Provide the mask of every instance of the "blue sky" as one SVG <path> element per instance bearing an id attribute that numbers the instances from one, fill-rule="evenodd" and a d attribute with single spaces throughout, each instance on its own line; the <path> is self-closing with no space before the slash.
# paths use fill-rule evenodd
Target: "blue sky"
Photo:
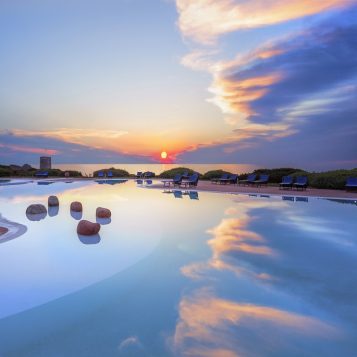
<path id="1" fill-rule="evenodd" d="M 207 163 L 245 163 L 266 166 L 296 166 L 313 169 L 348 168 L 357 166 L 357 123 L 355 102 L 357 78 L 357 1 L 325 0 L 283 2 L 279 0 L 258 1 L 226 0 L 166 0 L 107 0 L 83 1 L 7 0 L 0 2 L 0 78 L 0 163 L 36 162 L 40 154 L 51 154 L 57 163 L 130 163 L 159 161 L 161 151 L 168 151 L 168 162 Z"/>

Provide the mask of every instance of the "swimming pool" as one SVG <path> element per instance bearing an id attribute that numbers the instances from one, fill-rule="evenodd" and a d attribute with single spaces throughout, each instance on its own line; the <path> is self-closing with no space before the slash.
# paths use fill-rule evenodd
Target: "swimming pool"
<path id="1" fill-rule="evenodd" d="M 149 189 L 133 181 L 116 184 L 74 181 L 39 185 L 35 182 L 0 187 L 0 218 L 26 227 L 18 237 L 0 242 L 0 356 L 270 356 L 352 356 L 357 349 L 357 207 L 354 201 L 337 201 L 324 199 L 238 195 Z M 111 220 L 102 225 L 99 236 L 92 238 L 79 237 L 76 232 L 79 216 L 71 214 L 69 208 L 71 201 L 81 201 L 84 209 L 82 218 L 95 221 L 95 211 L 98 206 L 109 208 L 112 212 Z M 31 221 L 25 216 L 26 207 L 33 203 L 47 203 L 48 195 L 58 195 L 60 202 L 59 210 L 51 209 L 43 220 Z"/>

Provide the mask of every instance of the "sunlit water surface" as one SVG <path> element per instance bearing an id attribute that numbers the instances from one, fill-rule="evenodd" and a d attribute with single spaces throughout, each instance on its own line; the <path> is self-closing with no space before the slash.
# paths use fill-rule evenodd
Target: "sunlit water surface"
<path id="1" fill-rule="evenodd" d="M 54 163 L 54 167 L 63 170 L 73 170 L 80 171 L 83 175 L 92 176 L 94 171 L 105 169 L 112 167 L 125 170 L 131 174 L 135 174 L 139 172 L 151 171 L 158 175 L 164 171 L 179 167 L 185 167 L 203 174 L 211 170 L 217 170 L 219 169 L 239 174 L 251 172 L 259 166 L 248 164 L 169 164 L 165 163 L 159 164 L 121 164 L 123 163 L 115 164 L 58 164 Z"/>
<path id="2" fill-rule="evenodd" d="M 355 356 L 357 349 L 357 208 L 356 204 L 317 199 L 299 200 L 279 197 L 170 192 L 144 188 L 133 181 L 113 185 L 83 182 L 62 183 L 57 182 L 49 185 L 26 184 L 0 187 L 0 211 L 2 218 L 28 226 L 27 232 L 20 237 L 0 243 L 0 356 L 271 356 Z M 84 205 L 83 219 L 95 220 L 95 208 L 101 206 L 112 210 L 112 219 L 101 227 L 100 236 L 89 238 L 79 237 L 76 232 L 79 217 L 70 213 L 69 206 L 76 199 Z M 46 204 L 48 195 L 59 196 L 60 206 L 58 211 L 52 209 L 44 220 L 30 222 L 25 215 L 26 207 L 34 202 Z"/>

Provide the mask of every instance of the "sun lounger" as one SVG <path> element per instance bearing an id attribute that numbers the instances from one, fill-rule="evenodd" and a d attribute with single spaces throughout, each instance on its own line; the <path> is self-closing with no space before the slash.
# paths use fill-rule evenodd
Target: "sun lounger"
<path id="1" fill-rule="evenodd" d="M 240 180 L 238 181 L 238 185 L 247 185 L 254 184 L 254 182 L 256 179 L 256 174 L 252 174 L 248 175 L 248 176 L 246 180 Z"/>
<path id="2" fill-rule="evenodd" d="M 308 202 L 308 197 L 295 197 L 295 201 L 298 202 Z"/>
<path id="3" fill-rule="evenodd" d="M 283 176 L 282 179 L 281 183 L 279 185 L 279 189 L 285 188 L 289 188 L 292 189 L 293 185 L 293 177 L 291 176 Z"/>
<path id="4" fill-rule="evenodd" d="M 164 187 L 171 186 L 171 185 L 175 186 L 179 186 L 181 184 L 183 177 L 182 175 L 178 174 L 172 179 L 161 180 L 163 181 Z"/>
<path id="5" fill-rule="evenodd" d="M 346 180 L 346 184 L 345 186 L 346 190 L 356 190 L 357 188 L 357 177 L 350 177 Z"/>
<path id="6" fill-rule="evenodd" d="M 187 187 L 197 186 L 199 177 L 200 176 L 196 173 L 192 174 L 187 180 L 183 180 L 181 183 L 182 186 Z"/>
<path id="7" fill-rule="evenodd" d="M 143 178 L 151 178 L 155 177 L 155 173 L 148 171 L 143 173 Z"/>
<path id="8" fill-rule="evenodd" d="M 259 179 L 254 181 L 252 184 L 254 184 L 258 187 L 263 185 L 267 185 L 269 180 L 269 175 L 263 174 L 261 174 Z"/>
<path id="9" fill-rule="evenodd" d="M 142 178 L 143 173 L 141 172 L 137 172 L 136 177 L 137 178 Z"/>
<path id="10" fill-rule="evenodd" d="M 112 171 L 108 171 L 107 176 L 109 178 L 113 178 L 113 172 Z"/>
<path id="11" fill-rule="evenodd" d="M 238 182 L 238 175 L 231 174 L 233 175 L 228 175 L 227 178 L 223 178 L 219 179 L 219 183 L 222 184 L 237 184 Z"/>
<path id="12" fill-rule="evenodd" d="M 182 198 L 182 191 L 176 190 L 174 192 L 173 190 L 174 197 L 177 198 Z"/>
<path id="13" fill-rule="evenodd" d="M 35 173 L 35 177 L 46 178 L 47 178 L 49 174 L 48 171 L 39 171 Z"/>
<path id="14" fill-rule="evenodd" d="M 228 179 L 230 184 L 237 184 L 238 182 L 238 175 L 234 174 L 230 175 Z"/>
<path id="15" fill-rule="evenodd" d="M 97 176 L 103 178 L 105 177 L 105 175 L 103 171 L 99 171 L 101 172 L 98 172 Z"/>
<path id="16" fill-rule="evenodd" d="M 199 199 L 198 192 L 196 191 L 189 191 L 189 196 L 191 200 L 197 200 Z"/>
<path id="17" fill-rule="evenodd" d="M 225 180 L 228 179 L 229 175 L 229 174 L 226 173 L 224 174 L 220 177 L 219 178 L 215 178 L 211 179 L 211 183 L 216 183 L 214 184 L 221 183 L 221 180 Z"/>
<path id="18" fill-rule="evenodd" d="M 296 179 L 295 183 L 293 185 L 294 189 L 295 187 L 297 191 L 299 189 L 303 190 L 307 188 L 308 180 L 307 176 L 298 176 Z"/>
<path id="19" fill-rule="evenodd" d="M 188 171 L 187 170 L 182 173 L 182 178 L 184 179 L 188 179 L 189 177 L 190 176 Z"/>

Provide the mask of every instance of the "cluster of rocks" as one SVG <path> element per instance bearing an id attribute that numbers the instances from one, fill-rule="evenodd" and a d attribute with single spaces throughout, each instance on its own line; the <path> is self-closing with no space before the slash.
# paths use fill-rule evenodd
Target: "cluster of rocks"
<path id="1" fill-rule="evenodd" d="M 77 226 L 77 233 L 80 235 L 90 236 L 98 234 L 101 228 L 101 224 L 97 222 L 96 223 L 86 220 L 80 220 Z M 40 220 L 45 218 L 47 214 L 47 209 L 44 205 L 40 204 L 33 204 L 28 206 L 26 212 L 27 217 L 31 220 Z M 70 208 L 72 217 L 76 219 L 80 219 L 83 211 L 83 207 L 81 202 L 75 201 L 71 203 Z M 111 212 L 108 208 L 98 207 L 96 210 L 96 215 L 97 219 L 101 220 L 110 220 L 111 216 Z M 59 201 L 57 196 L 48 196 L 48 206 L 49 210 L 53 207 L 59 207 Z"/>

